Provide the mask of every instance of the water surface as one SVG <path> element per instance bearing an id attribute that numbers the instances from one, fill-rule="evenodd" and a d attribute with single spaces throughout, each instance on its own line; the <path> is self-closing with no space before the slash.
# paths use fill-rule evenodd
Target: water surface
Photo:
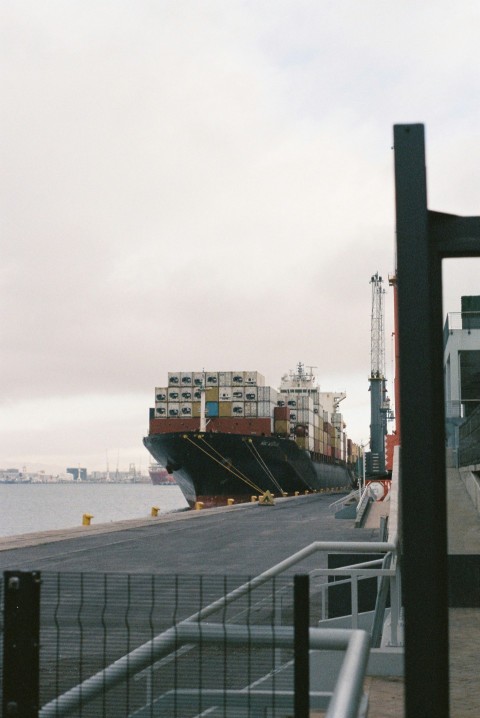
<path id="1" fill-rule="evenodd" d="M 118 484 L 114 483 L 102 484 L 77 483 L 61 484 L 0 484 L 0 537 L 54 529 L 68 528 L 81 525 L 83 513 L 93 514 L 92 525 L 130 519 L 142 518 L 150 516 L 152 506 L 158 506 L 161 514 L 187 508 L 187 504 L 178 486 L 156 486 L 149 484 Z"/>

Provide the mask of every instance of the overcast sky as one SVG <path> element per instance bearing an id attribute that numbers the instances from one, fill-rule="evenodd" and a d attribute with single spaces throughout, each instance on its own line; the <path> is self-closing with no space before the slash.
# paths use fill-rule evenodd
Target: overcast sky
<path id="1" fill-rule="evenodd" d="M 394 270 L 394 197 L 392 137 L 394 123 L 421 122 L 426 124 L 429 208 L 466 215 L 479 214 L 480 118 L 480 5 L 477 1 L 301 0 L 21 0 L 3 0 L 1 7 L 1 160 L 0 466 L 82 466 L 95 470 L 116 464 L 148 467 L 148 455 L 142 446 L 155 387 L 166 384 L 168 370 L 259 370 L 273 386 L 300 361 L 313 366 L 323 391 L 344 389 L 349 397 L 341 404 L 351 439 L 365 442 L 369 435 L 369 403 L 371 276 L 377 271 L 386 279 Z M 460 294 L 480 294 L 478 262 L 448 264 L 444 310 L 460 311 Z M 391 383 L 391 293 L 385 281 L 387 375 Z"/>

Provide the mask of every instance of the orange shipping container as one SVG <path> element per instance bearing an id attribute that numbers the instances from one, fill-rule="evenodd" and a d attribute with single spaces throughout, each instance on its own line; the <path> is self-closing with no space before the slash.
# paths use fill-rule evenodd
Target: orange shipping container
<path id="1" fill-rule="evenodd" d="M 278 407 L 279 406 L 275 407 L 274 408 L 274 420 L 288 421 L 289 419 L 290 414 L 290 410 L 288 406 Z"/>

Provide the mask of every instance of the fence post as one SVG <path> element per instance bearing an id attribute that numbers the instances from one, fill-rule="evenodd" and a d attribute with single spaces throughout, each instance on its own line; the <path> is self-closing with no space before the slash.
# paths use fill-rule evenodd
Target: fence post
<path id="1" fill-rule="evenodd" d="M 294 580 L 294 714 L 295 718 L 309 718 L 309 713 L 309 600 L 309 575 L 295 575 Z"/>
<path id="2" fill-rule="evenodd" d="M 5 571 L 4 576 L 4 602 L 5 614 L 3 658 L 3 689 L 2 712 L 3 718 L 14 716 L 18 718 L 37 718 L 39 709 L 39 650 L 40 572 Z"/>

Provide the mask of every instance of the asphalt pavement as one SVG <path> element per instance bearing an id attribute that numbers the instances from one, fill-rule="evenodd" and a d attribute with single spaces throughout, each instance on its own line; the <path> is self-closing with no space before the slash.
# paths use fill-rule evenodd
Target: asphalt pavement
<path id="1" fill-rule="evenodd" d="M 0 569 L 53 571 L 191 574 L 220 574 L 255 575 L 271 567 L 314 541 L 377 541 L 379 536 L 378 528 L 354 528 L 354 521 L 349 519 L 335 519 L 330 506 L 340 495 L 317 494 L 276 500 L 275 506 L 247 504 L 215 509 L 182 512 L 150 519 L 86 527 L 0 539 Z M 317 555 L 304 561 L 295 571 L 306 571 L 326 564 L 326 557 Z"/>

